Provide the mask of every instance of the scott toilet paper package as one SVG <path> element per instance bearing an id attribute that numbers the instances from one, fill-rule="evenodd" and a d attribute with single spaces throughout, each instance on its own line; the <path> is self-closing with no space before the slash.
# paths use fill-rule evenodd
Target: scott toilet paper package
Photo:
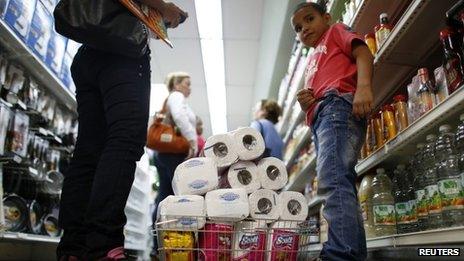
<path id="1" fill-rule="evenodd" d="M 271 227 L 271 234 L 269 237 L 267 246 L 268 254 L 267 260 L 270 261 L 296 261 L 297 259 L 299 239 L 298 226 L 297 222 L 286 222 L 281 221 L 274 223 Z"/>
<path id="2" fill-rule="evenodd" d="M 262 136 L 258 131 L 253 128 L 249 127 L 244 127 L 236 130 L 231 133 L 233 137 L 235 143 L 238 156 L 240 160 L 253 160 L 259 158 L 263 153 L 265 149 L 265 145 L 264 140 Z"/>
<path id="3" fill-rule="evenodd" d="M 265 222 L 261 221 L 242 221 L 235 224 L 235 230 L 233 242 L 233 247 L 234 251 L 232 260 L 235 261 L 262 260 L 264 260 L 265 255 L 266 241 L 266 236 L 267 226 Z"/>
<path id="4" fill-rule="evenodd" d="M 286 185 L 288 180 L 288 176 L 287 171 L 285 165 L 281 160 L 274 157 L 268 157 L 260 160 L 257 165 L 261 186 L 266 189 L 277 190 L 281 189 Z"/>
<path id="5" fill-rule="evenodd" d="M 248 217 L 249 213 L 248 197 L 246 191 L 242 188 L 237 189 L 220 189 L 208 192 L 205 197 L 207 213 L 208 218 L 212 220 L 221 221 L 238 221 Z"/>
<path id="6" fill-rule="evenodd" d="M 216 164 L 213 159 L 209 158 L 193 158 L 186 161 L 181 164 L 176 168 L 172 182 L 172 187 L 175 195 L 202 195 L 209 191 L 214 190 L 218 185 L 217 169 Z"/>
<path id="7" fill-rule="evenodd" d="M 215 223 L 213 224 L 209 223 L 205 225 L 204 231 L 199 233 L 199 245 L 201 250 L 198 255 L 199 256 L 198 260 L 201 261 L 218 261 L 216 260 L 230 261 L 232 254 L 232 249 L 233 223 Z"/>
<path id="8" fill-rule="evenodd" d="M 229 166 L 234 163 L 238 160 L 238 156 L 236 152 L 234 141 L 229 134 L 220 134 L 218 135 L 214 135 L 207 139 L 204 149 L 204 153 L 205 157 L 213 159 L 216 163 L 218 168 L 224 168 Z"/>
<path id="9" fill-rule="evenodd" d="M 301 193 L 292 191 L 285 191 L 279 194 L 281 204 L 282 205 L 280 217 L 281 220 L 287 220 L 302 221 L 306 219 L 308 214 L 308 204 L 305 197 Z"/>
<path id="10" fill-rule="evenodd" d="M 259 189 L 261 185 L 258 174 L 258 169 L 255 163 L 248 161 L 241 161 L 234 164 L 229 168 L 227 175 L 227 181 L 231 188 L 244 188 L 247 192 L 249 194 Z"/>
<path id="11" fill-rule="evenodd" d="M 255 219 L 260 219 L 265 220 L 269 223 L 274 221 L 278 219 L 280 215 L 281 211 L 281 204 L 280 199 L 276 192 L 266 189 L 259 189 L 251 194 L 249 197 L 250 213 L 251 217 Z"/>
<path id="12" fill-rule="evenodd" d="M 202 196 L 194 195 L 188 195 L 186 196 L 169 196 L 160 203 L 158 209 L 158 223 L 161 227 L 166 228 L 189 229 L 199 229 L 203 228 L 206 222 L 206 210 L 204 198 Z"/>

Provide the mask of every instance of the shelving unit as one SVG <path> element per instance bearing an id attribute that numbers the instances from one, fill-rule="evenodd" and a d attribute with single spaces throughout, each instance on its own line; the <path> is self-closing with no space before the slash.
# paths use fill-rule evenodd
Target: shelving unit
<path id="1" fill-rule="evenodd" d="M 70 111 L 76 113 L 77 103 L 73 93 L 63 85 L 60 79 L 46 66 L 44 62 L 35 55 L 22 40 L 17 37 L 16 35 L 2 19 L 0 19 L 0 38 L 1 46 L 12 55 L 8 58 L 17 62 L 31 73 L 34 78 L 41 83 L 41 86 L 45 87 L 51 93 L 64 105 L 67 106 Z"/>
<path id="2" fill-rule="evenodd" d="M 287 131 L 285 136 L 283 140 L 284 144 L 287 145 L 293 133 L 293 132 L 298 125 L 304 120 L 305 113 L 304 112 L 300 110 L 300 111 L 296 119 L 291 123 L 290 127 Z"/>
<path id="3" fill-rule="evenodd" d="M 316 156 L 315 153 L 313 153 L 305 166 L 306 167 L 303 167 L 301 171 L 290 177 L 288 184 L 282 189 L 285 191 L 300 191 L 304 190 L 306 183 L 310 181 L 315 175 L 316 160 Z"/>
<path id="4" fill-rule="evenodd" d="M 0 260 L 55 260 L 56 256 L 56 248 L 59 241 L 59 238 L 40 235 L 33 235 L 24 233 L 12 232 L 0 232 Z"/>
<path id="5" fill-rule="evenodd" d="M 287 131 L 289 126 L 289 119 L 293 112 L 293 108 L 297 100 L 296 97 L 296 93 L 294 94 L 292 98 L 291 102 L 285 107 L 281 121 L 280 125 L 280 129 L 279 131 L 282 137 Z M 295 76 L 297 78 L 293 79 L 296 80 L 297 87 L 297 91 L 303 88 L 304 82 L 304 70 L 300 70 L 302 72 Z"/>
<path id="6" fill-rule="evenodd" d="M 310 142 L 311 138 L 311 131 L 308 127 L 307 129 L 303 135 L 297 146 L 295 148 L 291 155 L 291 156 L 285 163 L 287 170 L 289 169 L 298 155 L 302 148 Z"/>
<path id="7" fill-rule="evenodd" d="M 356 167 L 357 175 L 362 175 L 379 164 L 390 165 L 404 163 L 416 151 L 416 144 L 425 141 L 425 136 L 430 133 L 437 133 L 439 125 L 446 123 L 454 123 L 459 121 L 459 115 L 464 112 L 464 87 L 461 87 L 444 101 L 418 119 L 386 144 L 361 162 L 360 161 Z"/>

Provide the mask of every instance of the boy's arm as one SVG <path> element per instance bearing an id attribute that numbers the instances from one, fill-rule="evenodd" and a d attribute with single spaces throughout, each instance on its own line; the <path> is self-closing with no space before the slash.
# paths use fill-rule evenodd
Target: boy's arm
<path id="1" fill-rule="evenodd" d="M 352 43 L 352 53 L 353 57 L 356 61 L 357 69 L 357 86 L 354 98 L 353 105 L 353 115 L 360 118 L 366 117 L 370 113 L 373 108 L 373 97 L 372 86 L 373 64 L 374 59 L 370 51 L 366 45 L 359 40 L 354 40 Z"/>

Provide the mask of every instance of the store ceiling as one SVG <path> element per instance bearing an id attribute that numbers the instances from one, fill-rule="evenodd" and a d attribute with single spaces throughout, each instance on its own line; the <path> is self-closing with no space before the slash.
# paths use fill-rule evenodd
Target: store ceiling
<path id="1" fill-rule="evenodd" d="M 229 130 L 233 130 L 240 126 L 248 126 L 251 120 L 252 113 L 251 111 L 255 101 L 268 96 L 270 85 L 259 84 L 260 91 L 256 91 L 256 75 L 272 75 L 274 66 L 267 65 L 267 72 L 263 72 L 264 66 L 260 66 L 260 73 L 258 67 L 260 56 L 263 56 L 263 43 L 261 43 L 263 19 L 264 12 L 268 5 L 282 5 L 283 0 L 222 0 L 224 49 L 225 61 L 225 73 L 227 100 L 227 121 Z M 211 135 L 211 128 L 209 110 L 200 43 L 194 0 L 173 0 L 173 2 L 188 12 L 189 16 L 186 22 L 176 29 L 168 31 L 174 46 L 172 50 L 160 41 L 152 41 L 151 45 L 152 55 L 152 83 L 163 83 L 166 75 L 170 72 L 177 71 L 185 71 L 191 75 L 192 85 L 192 93 L 188 100 L 195 113 L 203 119 L 206 138 Z M 279 42 L 280 35 L 277 31 L 273 37 L 275 42 Z M 284 63 L 288 63 L 290 47 L 286 52 Z M 284 17 L 287 8 L 281 8 L 281 12 Z M 276 10 L 272 10 L 274 18 Z M 283 73 L 276 78 L 282 78 Z M 276 63 L 275 59 L 272 63 Z"/>

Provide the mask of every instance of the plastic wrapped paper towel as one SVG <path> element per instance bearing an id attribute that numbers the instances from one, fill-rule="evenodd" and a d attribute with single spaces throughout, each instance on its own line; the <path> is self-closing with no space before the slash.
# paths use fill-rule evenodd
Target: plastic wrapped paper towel
<path id="1" fill-rule="evenodd" d="M 281 221 L 271 224 L 271 233 L 268 238 L 267 247 L 268 254 L 267 259 L 269 261 L 276 261 L 280 260 L 293 261 L 297 260 L 299 240 L 299 232 L 298 223 L 295 221 L 291 222 L 287 221 Z"/>
<path id="2" fill-rule="evenodd" d="M 231 188 L 244 188 L 247 192 L 249 194 L 259 189 L 261 185 L 259 178 L 258 171 L 256 164 L 250 161 L 241 161 L 232 165 L 229 169 L 227 175 L 227 182 Z"/>
<path id="3" fill-rule="evenodd" d="M 232 257 L 232 261 L 257 260 L 264 260 L 265 255 L 266 243 L 266 237 L 267 227 L 266 222 L 260 221 L 242 221 L 235 224 L 235 231 L 233 241 L 233 246 L 234 251 Z"/>
<path id="4" fill-rule="evenodd" d="M 208 192 L 205 197 L 206 207 L 207 216 L 212 220 L 219 221 L 238 221 L 248 217 L 249 213 L 248 196 L 245 189 L 241 188 L 236 189 L 220 189 Z"/>
<path id="5" fill-rule="evenodd" d="M 282 205 L 280 217 L 281 220 L 285 220 L 302 221 L 306 219 L 308 214 L 308 204 L 305 198 L 301 193 L 292 191 L 285 191 L 279 194 L 280 200 Z"/>
<path id="6" fill-rule="evenodd" d="M 231 135 L 227 134 L 221 134 L 215 135 L 207 139 L 204 149 L 204 153 L 205 157 L 213 159 L 216 163 L 218 168 L 224 168 L 229 166 L 236 162 L 238 158 L 234 141 Z"/>
<path id="7" fill-rule="evenodd" d="M 264 140 L 262 136 L 258 131 L 253 128 L 249 127 L 244 127 L 236 130 L 231 133 L 233 137 L 236 148 L 237 153 L 240 160 L 253 160 L 259 158 L 263 153 L 265 149 L 265 145 Z"/>
<path id="8" fill-rule="evenodd" d="M 181 164 L 176 168 L 172 182 L 173 192 L 174 190 L 175 195 L 202 195 L 209 191 L 214 190 L 218 185 L 218 177 L 216 164 L 213 159 L 209 158 L 193 158 L 186 161 Z"/>
<path id="9" fill-rule="evenodd" d="M 261 186 L 266 189 L 277 190 L 281 189 L 286 185 L 288 180 L 288 176 L 287 171 L 285 165 L 281 160 L 274 157 L 268 157 L 260 160 L 257 165 Z"/>
<path id="10" fill-rule="evenodd" d="M 280 215 L 281 211 L 281 204 L 280 199 L 277 193 L 271 190 L 267 189 L 259 189 L 251 194 L 249 197 L 250 213 L 251 217 L 255 219 L 264 220 L 269 223 L 274 221 L 278 219 Z"/>
<path id="11" fill-rule="evenodd" d="M 158 209 L 158 225 L 164 228 L 189 229 L 199 229 L 203 228 L 206 222 L 205 218 L 206 214 L 205 202 L 203 196 L 193 195 L 187 195 L 185 196 L 169 196 L 160 202 Z"/>

